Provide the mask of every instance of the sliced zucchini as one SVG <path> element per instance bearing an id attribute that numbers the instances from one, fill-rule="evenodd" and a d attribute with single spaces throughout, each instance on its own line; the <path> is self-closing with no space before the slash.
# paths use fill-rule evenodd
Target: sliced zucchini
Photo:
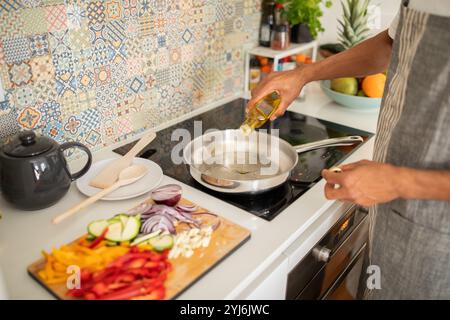
<path id="1" fill-rule="evenodd" d="M 158 230 L 154 232 L 140 237 L 135 239 L 131 244 L 131 246 L 137 245 L 142 243 L 150 239 L 151 238 L 158 236 L 161 232 L 161 230 Z"/>
<path id="2" fill-rule="evenodd" d="M 160 236 L 154 237 L 149 239 L 148 242 L 156 251 L 161 251 L 172 248 L 174 243 L 173 236 L 169 234 L 165 234 Z"/>
<path id="3" fill-rule="evenodd" d="M 96 220 L 98 221 L 94 221 L 89 224 L 87 229 L 89 234 L 96 237 L 100 236 L 104 229 L 109 226 L 109 223 L 105 220 Z"/>
<path id="4" fill-rule="evenodd" d="M 95 240 L 97 237 L 91 234 L 89 234 L 86 236 L 86 240 L 91 241 Z"/>
<path id="5" fill-rule="evenodd" d="M 131 217 L 127 217 L 127 220 L 122 232 L 121 239 L 121 241 L 129 241 L 133 239 L 139 234 L 141 223 L 139 218 L 138 217 L 130 216 Z"/>
<path id="6" fill-rule="evenodd" d="M 116 242 L 118 242 L 122 241 L 122 229 L 123 231 L 122 223 L 118 221 L 119 222 L 111 223 L 108 227 L 109 229 L 105 236 L 105 239 L 108 240 Z"/>

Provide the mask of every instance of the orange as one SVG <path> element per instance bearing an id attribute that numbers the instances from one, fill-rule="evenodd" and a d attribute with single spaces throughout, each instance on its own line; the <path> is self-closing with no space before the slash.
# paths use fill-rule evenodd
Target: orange
<path id="1" fill-rule="evenodd" d="M 265 57 L 261 57 L 259 60 L 260 64 L 262 65 L 260 66 L 265 66 L 269 64 L 269 59 Z"/>
<path id="2" fill-rule="evenodd" d="M 305 54 L 298 54 L 296 57 L 296 61 L 299 63 L 304 63 L 307 57 Z"/>
<path id="3" fill-rule="evenodd" d="M 386 76 L 382 73 L 378 73 L 378 74 L 371 75 L 364 78 L 362 82 L 362 89 L 366 96 L 373 98 L 379 98 L 383 96 L 383 93 L 386 80 Z"/>
<path id="4" fill-rule="evenodd" d="M 270 64 L 266 65 L 265 65 L 261 67 L 261 72 L 266 73 L 270 73 L 272 70 L 272 65 Z"/>

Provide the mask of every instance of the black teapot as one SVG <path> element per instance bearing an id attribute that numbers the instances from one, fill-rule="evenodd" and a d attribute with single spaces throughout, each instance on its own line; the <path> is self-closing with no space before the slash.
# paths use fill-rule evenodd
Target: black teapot
<path id="1" fill-rule="evenodd" d="M 48 207 L 55 203 L 65 195 L 69 188 L 72 181 L 76 180 L 88 171 L 92 162 L 92 156 L 88 148 L 82 144 L 77 142 L 67 142 L 60 145 L 53 140 L 45 136 L 37 135 L 31 131 L 23 131 L 14 136 L 8 143 L 4 144 L 0 150 L 0 185 L 2 192 L 4 198 L 18 208 L 25 210 L 36 210 Z M 73 174 L 70 173 L 63 151 L 74 147 L 79 148 L 87 154 L 88 158 L 87 162 L 83 168 L 78 172 Z"/>

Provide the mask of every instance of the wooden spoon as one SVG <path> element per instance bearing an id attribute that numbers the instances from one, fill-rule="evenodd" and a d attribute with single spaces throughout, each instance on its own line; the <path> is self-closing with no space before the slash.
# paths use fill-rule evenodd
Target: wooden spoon
<path id="1" fill-rule="evenodd" d="M 148 170 L 147 167 L 140 165 L 133 165 L 120 171 L 118 180 L 114 184 L 107 188 L 102 190 L 101 191 L 80 203 L 62 214 L 59 215 L 52 220 L 52 224 L 57 224 L 84 208 L 95 202 L 120 187 L 131 184 L 140 179 L 146 175 Z"/>
<path id="2" fill-rule="evenodd" d="M 150 131 L 142 137 L 125 155 L 115 160 L 111 161 L 106 167 L 102 169 L 100 173 L 96 176 L 89 182 L 90 186 L 98 188 L 105 189 L 113 185 L 118 179 L 119 174 L 122 170 L 131 165 L 134 157 L 145 147 L 149 144 L 156 138 L 156 134 L 152 131 Z"/>

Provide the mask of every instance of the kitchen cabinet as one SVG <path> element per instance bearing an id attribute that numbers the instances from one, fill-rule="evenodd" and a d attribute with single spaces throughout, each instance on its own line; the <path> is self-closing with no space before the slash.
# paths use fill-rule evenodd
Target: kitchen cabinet
<path id="1" fill-rule="evenodd" d="M 288 259 L 283 253 L 258 277 L 243 291 L 237 299 L 256 300 L 281 300 L 285 299 L 288 269 Z"/>

